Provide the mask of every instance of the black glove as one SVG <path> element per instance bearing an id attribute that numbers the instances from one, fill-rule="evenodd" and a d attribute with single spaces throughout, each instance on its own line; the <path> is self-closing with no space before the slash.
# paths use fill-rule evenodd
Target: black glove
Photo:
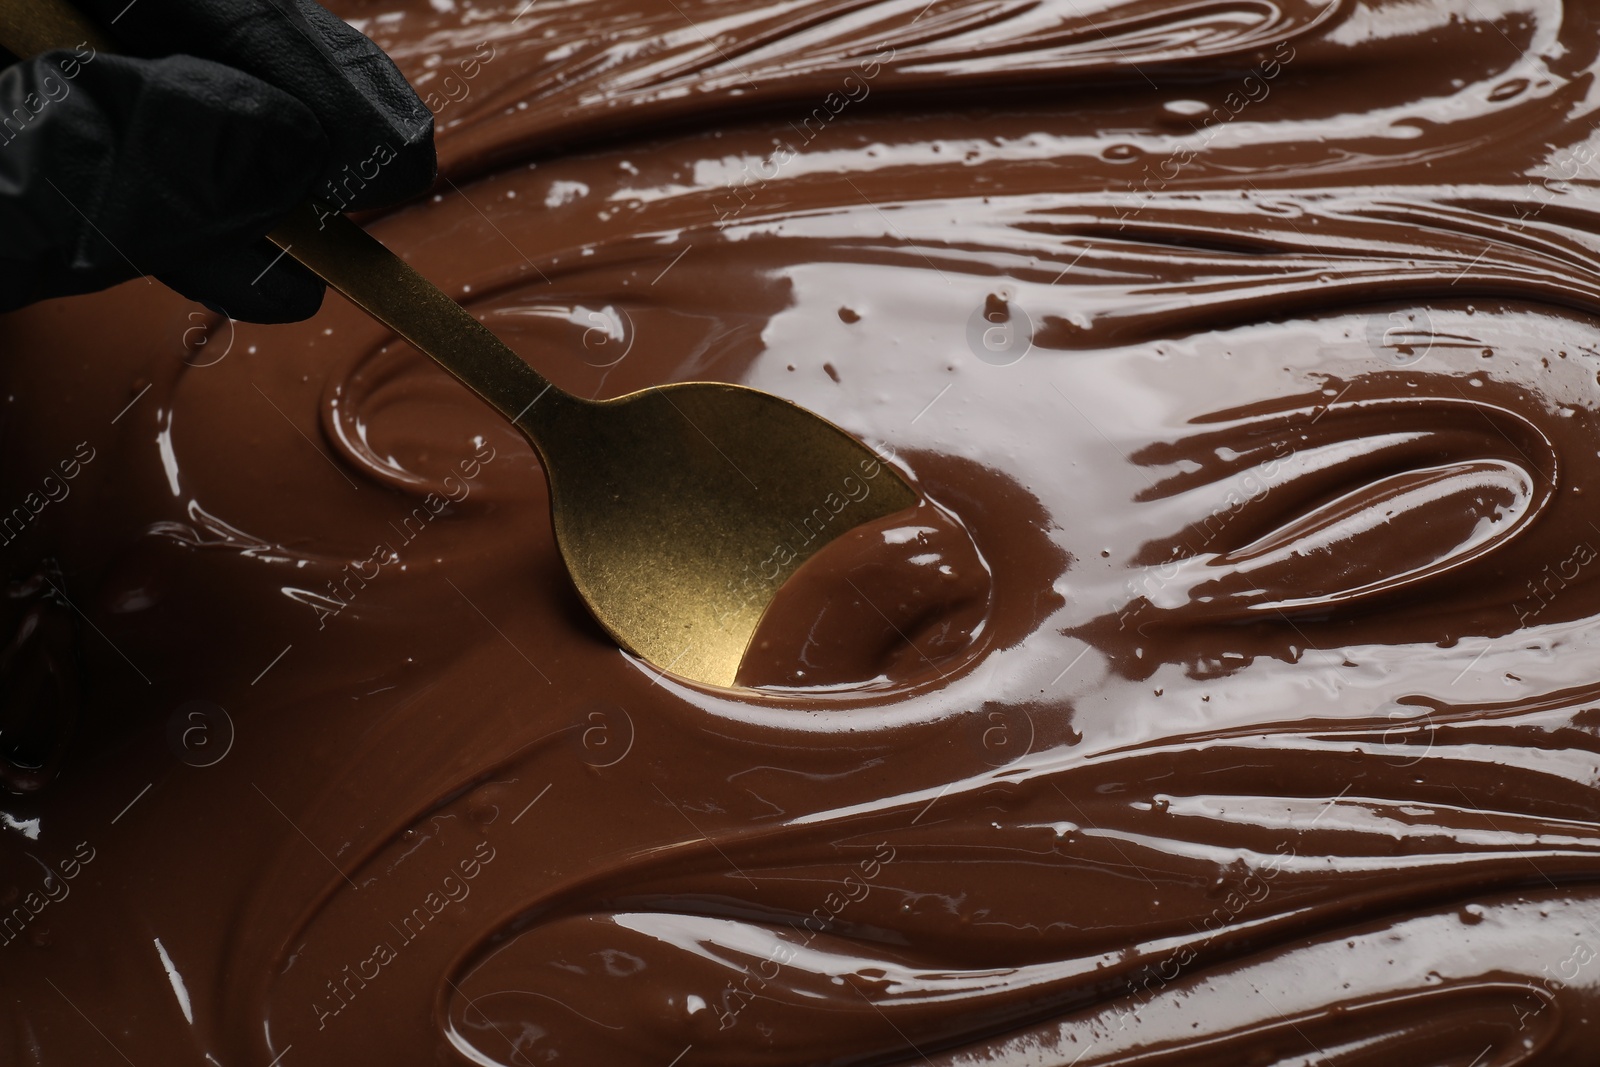
<path id="1" fill-rule="evenodd" d="M 180 292 L 243 320 L 290 321 L 314 314 L 321 301 L 322 283 L 260 237 L 308 195 L 346 211 L 384 206 L 426 190 L 433 178 L 432 116 L 385 55 L 363 36 L 314 3 L 294 0 L 139 0 L 134 4 L 80 0 L 81 8 L 116 35 L 120 56 L 86 50 L 52 52 L 0 72 L 0 308 L 103 287 L 140 274 L 154 274 Z"/>

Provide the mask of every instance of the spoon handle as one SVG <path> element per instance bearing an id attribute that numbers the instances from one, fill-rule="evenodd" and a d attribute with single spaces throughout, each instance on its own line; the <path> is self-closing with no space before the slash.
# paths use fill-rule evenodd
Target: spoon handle
<path id="1" fill-rule="evenodd" d="M 529 417 L 534 405 L 543 401 L 546 409 L 579 400 L 552 385 L 465 309 L 354 222 L 332 208 L 308 200 L 267 237 L 358 306 L 439 363 L 519 427 L 532 434 L 537 424 Z"/>
<path id="2" fill-rule="evenodd" d="M 546 421 L 552 409 L 587 403 L 553 386 L 467 311 L 351 220 L 331 208 L 309 199 L 267 237 L 340 293 L 442 365 L 531 437 L 535 437 L 537 423 L 529 417 L 535 404 L 542 402 L 539 421 Z M 0 44 L 19 57 L 86 44 L 101 52 L 113 52 L 104 35 L 65 0 L 0 0 Z"/>

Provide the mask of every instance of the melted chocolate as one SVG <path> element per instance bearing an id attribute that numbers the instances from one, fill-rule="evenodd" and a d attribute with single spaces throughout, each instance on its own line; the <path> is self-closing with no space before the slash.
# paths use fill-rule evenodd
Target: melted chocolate
<path id="1" fill-rule="evenodd" d="M 1600 20 L 1592 2 L 1010 2 L 430 4 L 351 0 L 340 8 L 392 51 L 438 111 L 446 184 L 371 227 L 565 388 L 596 397 L 693 377 L 745 382 L 789 396 L 890 450 L 929 502 L 837 544 L 785 589 L 735 690 L 707 690 L 658 673 L 609 645 L 570 592 L 551 543 L 541 472 L 522 440 L 468 393 L 339 299 L 299 327 L 257 327 L 214 318 L 149 282 L 37 306 L 4 320 L 3 608 L 0 849 L 0 1061 L 35 1064 L 697 1064 L 1584 1065 L 1600 1037 L 1600 518 L 1600 350 L 1594 92 Z"/>

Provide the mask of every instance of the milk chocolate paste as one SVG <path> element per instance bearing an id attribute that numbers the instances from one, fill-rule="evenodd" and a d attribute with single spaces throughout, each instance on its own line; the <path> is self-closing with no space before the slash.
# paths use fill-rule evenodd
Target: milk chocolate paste
<path id="1" fill-rule="evenodd" d="M 392 52 L 437 113 L 444 176 L 437 194 L 369 225 L 566 389 L 601 397 L 681 378 L 741 381 L 791 397 L 864 436 L 927 494 L 922 508 L 850 535 L 785 589 L 735 690 L 708 690 L 659 673 L 608 644 L 570 591 L 550 539 L 543 479 L 526 443 L 466 391 L 338 298 L 299 327 L 234 324 L 147 282 L 29 309 L 3 322 L 4 801 L 0 816 L 0 1062 L 37 1065 L 666 1064 L 1581 1065 L 1600 1047 L 1600 589 L 1596 86 L 1600 4 L 1546 0 L 1120 0 L 350 3 L 339 9 Z"/>

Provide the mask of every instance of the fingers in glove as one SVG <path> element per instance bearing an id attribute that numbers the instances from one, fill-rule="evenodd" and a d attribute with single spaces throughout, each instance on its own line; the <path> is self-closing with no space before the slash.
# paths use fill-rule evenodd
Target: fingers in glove
<path id="1" fill-rule="evenodd" d="M 129 8 L 125 0 L 85 0 L 83 5 L 129 52 L 148 56 L 186 53 L 234 66 L 296 96 L 315 115 L 330 144 L 330 155 L 313 194 L 346 210 L 361 210 L 389 205 L 427 190 L 435 174 L 432 114 L 384 52 L 348 24 L 310 0 L 141 0 Z"/>
<path id="2" fill-rule="evenodd" d="M 80 64 L 71 80 L 62 77 L 71 53 L 52 52 L 0 71 L 0 113 L 28 118 L 2 131 L 11 138 L 0 146 L 0 279 L 6 283 L 5 301 L 13 306 L 46 297 L 93 290 L 142 273 L 165 273 L 257 239 L 308 194 L 327 162 L 327 145 L 313 116 L 296 98 L 231 67 L 185 55 L 150 61 L 102 54 Z"/>
<path id="3" fill-rule="evenodd" d="M 270 242 L 262 240 L 233 249 L 203 261 L 194 262 L 162 273 L 158 279 L 184 296 L 234 319 L 262 323 L 294 322 L 309 318 L 318 311 L 326 289 L 321 280 Z"/>

